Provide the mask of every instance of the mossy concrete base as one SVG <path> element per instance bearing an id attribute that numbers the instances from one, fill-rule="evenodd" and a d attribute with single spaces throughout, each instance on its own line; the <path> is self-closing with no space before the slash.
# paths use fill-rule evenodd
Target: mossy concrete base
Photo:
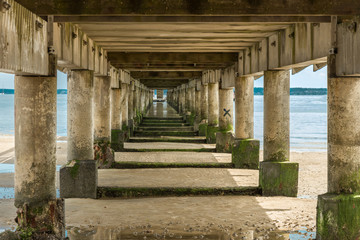
<path id="1" fill-rule="evenodd" d="M 238 195 L 255 196 L 259 195 L 261 191 L 259 187 L 239 187 L 233 188 L 229 187 L 219 188 L 193 188 L 189 187 L 181 188 L 182 187 L 174 188 L 170 187 L 154 188 L 148 188 L 114 187 L 99 187 L 98 192 L 98 198 L 124 198 L 147 197 L 157 197 L 180 196 L 202 196 L 211 195 L 215 196 L 234 195 Z"/>
<path id="2" fill-rule="evenodd" d="M 191 115 L 186 115 L 186 122 L 191 126 L 193 126 L 196 118 L 196 115 L 193 113 L 189 114 Z"/>
<path id="3" fill-rule="evenodd" d="M 117 162 L 113 163 L 112 168 L 117 169 L 131 169 L 152 168 L 225 168 L 230 169 L 228 168 L 233 168 L 233 164 L 231 163 L 206 162 L 196 163 L 176 163 L 156 162 Z"/>
<path id="4" fill-rule="evenodd" d="M 259 140 L 251 139 L 235 139 L 234 142 L 232 150 L 232 164 L 233 162 L 235 168 L 246 169 L 259 169 L 259 160 L 260 142 Z"/>
<path id="5" fill-rule="evenodd" d="M 360 195 L 352 194 L 343 194 L 339 195 L 333 194 L 326 194 L 318 196 L 317 213 L 317 234 L 316 239 L 321 240 L 355 239 L 360 239 Z"/>
<path id="6" fill-rule="evenodd" d="M 232 148 L 234 141 L 234 136 L 232 132 L 217 132 L 216 135 L 216 151 L 219 153 L 230 153 L 232 152 Z"/>
<path id="7" fill-rule="evenodd" d="M 208 125 L 207 128 L 206 139 L 208 144 L 216 144 L 216 133 L 217 133 L 219 129 L 218 126 L 214 126 Z"/>
<path id="8" fill-rule="evenodd" d="M 129 119 L 128 121 L 129 135 L 129 136 L 133 136 L 134 128 L 134 120 L 133 119 Z"/>
<path id="9" fill-rule="evenodd" d="M 16 234 L 21 238 L 10 238 L 13 239 L 65 239 L 65 216 L 64 199 L 55 199 L 44 203 L 44 202 L 39 203 L 36 205 L 31 205 L 25 204 L 19 207 L 17 211 L 17 216 L 15 220 L 18 224 L 18 229 L 17 227 Z M 0 239 L 4 239 L 1 237 L 0 235 Z"/>
<path id="10" fill-rule="evenodd" d="M 288 162 L 264 162 L 260 163 L 260 187 L 262 188 L 262 192 L 264 196 L 280 196 L 297 197 L 298 187 L 298 181 L 299 163 Z"/>
<path id="11" fill-rule="evenodd" d="M 123 150 L 124 148 L 124 143 L 126 138 L 125 134 L 127 133 L 119 129 L 112 129 L 111 132 L 111 147 L 115 152 L 119 152 Z"/>
<path id="12" fill-rule="evenodd" d="M 80 160 L 82 161 L 73 160 L 66 165 L 61 167 L 60 172 L 60 198 L 96 198 L 97 187 L 98 179 L 98 168 L 97 164 L 95 160 Z"/>
<path id="13" fill-rule="evenodd" d="M 206 136 L 207 130 L 207 124 L 205 123 L 200 123 L 199 126 L 199 136 Z"/>

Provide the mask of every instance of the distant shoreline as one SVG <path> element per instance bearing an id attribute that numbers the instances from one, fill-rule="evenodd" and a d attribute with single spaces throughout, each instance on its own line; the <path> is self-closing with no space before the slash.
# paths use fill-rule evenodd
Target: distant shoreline
<path id="1" fill-rule="evenodd" d="M 290 91 L 290 95 L 327 95 L 327 89 L 325 88 L 291 88 Z M 254 88 L 254 95 L 263 95 L 264 93 L 264 89 L 262 88 Z M 0 93 L 1 95 L 4 91 L 4 94 L 14 94 L 14 89 L 0 89 Z M 57 94 L 67 94 L 67 89 L 58 89 L 57 92 Z"/>

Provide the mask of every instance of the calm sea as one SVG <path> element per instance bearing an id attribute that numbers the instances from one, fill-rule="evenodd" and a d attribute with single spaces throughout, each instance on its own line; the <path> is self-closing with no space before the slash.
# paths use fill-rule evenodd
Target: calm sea
<path id="1" fill-rule="evenodd" d="M 303 96 L 295 95 L 290 96 L 290 113 L 290 137 L 291 149 L 294 151 L 326 151 L 327 143 L 327 96 L 325 95 L 316 96 L 306 95 Z M 14 95 L 0 95 L 0 135 L 14 135 Z M 57 124 L 57 134 L 60 136 L 67 136 L 67 130 L 66 126 L 67 122 L 67 95 L 63 94 L 58 95 L 57 109 L 58 113 Z M 262 146 L 263 132 L 263 96 L 256 95 L 254 98 L 254 104 L 255 138 L 260 140 Z"/>

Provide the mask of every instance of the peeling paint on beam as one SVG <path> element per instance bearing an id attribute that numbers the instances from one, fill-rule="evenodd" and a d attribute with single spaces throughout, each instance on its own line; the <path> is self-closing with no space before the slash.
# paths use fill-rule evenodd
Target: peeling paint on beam
<path id="1" fill-rule="evenodd" d="M 141 15 L 160 15 L 177 14 L 182 15 L 186 14 L 195 15 L 357 15 L 360 11 L 360 1 L 346 0 L 341 1 L 335 0 L 319 0 L 315 1 L 293 0 L 274 0 L 260 1 L 238 0 L 215 1 L 201 0 L 194 1 L 192 0 L 130 0 L 117 1 L 109 0 L 92 0 L 84 1 L 62 0 L 16 0 L 21 4 L 38 15 L 84 15 L 88 14 L 107 15 L 124 15 L 128 14 Z"/>

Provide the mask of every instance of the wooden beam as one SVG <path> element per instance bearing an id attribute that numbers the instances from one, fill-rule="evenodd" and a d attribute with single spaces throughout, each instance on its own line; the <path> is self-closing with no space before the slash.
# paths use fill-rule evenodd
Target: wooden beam
<path id="1" fill-rule="evenodd" d="M 169 79 L 173 80 L 178 79 L 188 79 L 199 78 L 202 76 L 202 72 L 201 71 L 197 72 L 147 72 L 137 71 L 133 71 L 132 73 L 131 71 L 131 76 L 136 79 Z"/>
<path id="2" fill-rule="evenodd" d="M 150 88 L 173 88 L 189 82 L 189 80 L 185 79 L 172 80 L 154 79 L 144 79 L 140 80 L 141 83 Z"/>
<path id="3" fill-rule="evenodd" d="M 210 64 L 223 63 L 221 64 L 236 63 L 238 54 L 236 53 L 224 53 L 220 52 L 214 53 L 175 53 L 171 52 L 153 53 L 132 53 L 118 52 L 120 53 L 109 52 L 108 57 L 109 61 L 113 64 L 169 64 Z"/>
<path id="4" fill-rule="evenodd" d="M 55 16 L 54 22 L 62 22 L 85 23 L 125 23 L 123 22 L 141 23 L 145 22 L 150 23 L 167 23 L 171 22 L 180 23 L 185 23 L 189 22 L 194 23 L 202 23 L 206 22 L 213 23 L 217 23 L 221 22 L 228 23 L 237 23 L 241 22 L 250 23 L 297 23 L 301 22 L 306 23 L 327 23 L 331 22 L 331 16 Z"/>
<path id="5" fill-rule="evenodd" d="M 184 15 L 266 15 L 291 15 L 295 16 L 300 15 L 357 15 L 360 11 L 360 1 L 348 0 L 318 0 L 314 1 L 294 0 L 278 0 L 256 1 L 243 0 L 221 1 L 197 0 L 198 1 L 188 0 L 173 0 L 169 1 L 159 0 L 124 0 L 120 1 L 106 0 L 92 0 L 84 1 L 62 0 L 16 0 L 21 4 L 33 12 L 39 15 L 125 15 L 129 14 L 136 15 L 169 15 L 173 14 Z"/>
<path id="6" fill-rule="evenodd" d="M 36 76 L 43 75 L 49 75 L 48 37 L 47 32 L 48 27 L 47 22 L 32 13 L 13 0 L 7 0 L 6 2 L 0 1 L 1 6 L 0 11 L 0 71 L 3 72 L 21 75 L 32 75 Z"/>

